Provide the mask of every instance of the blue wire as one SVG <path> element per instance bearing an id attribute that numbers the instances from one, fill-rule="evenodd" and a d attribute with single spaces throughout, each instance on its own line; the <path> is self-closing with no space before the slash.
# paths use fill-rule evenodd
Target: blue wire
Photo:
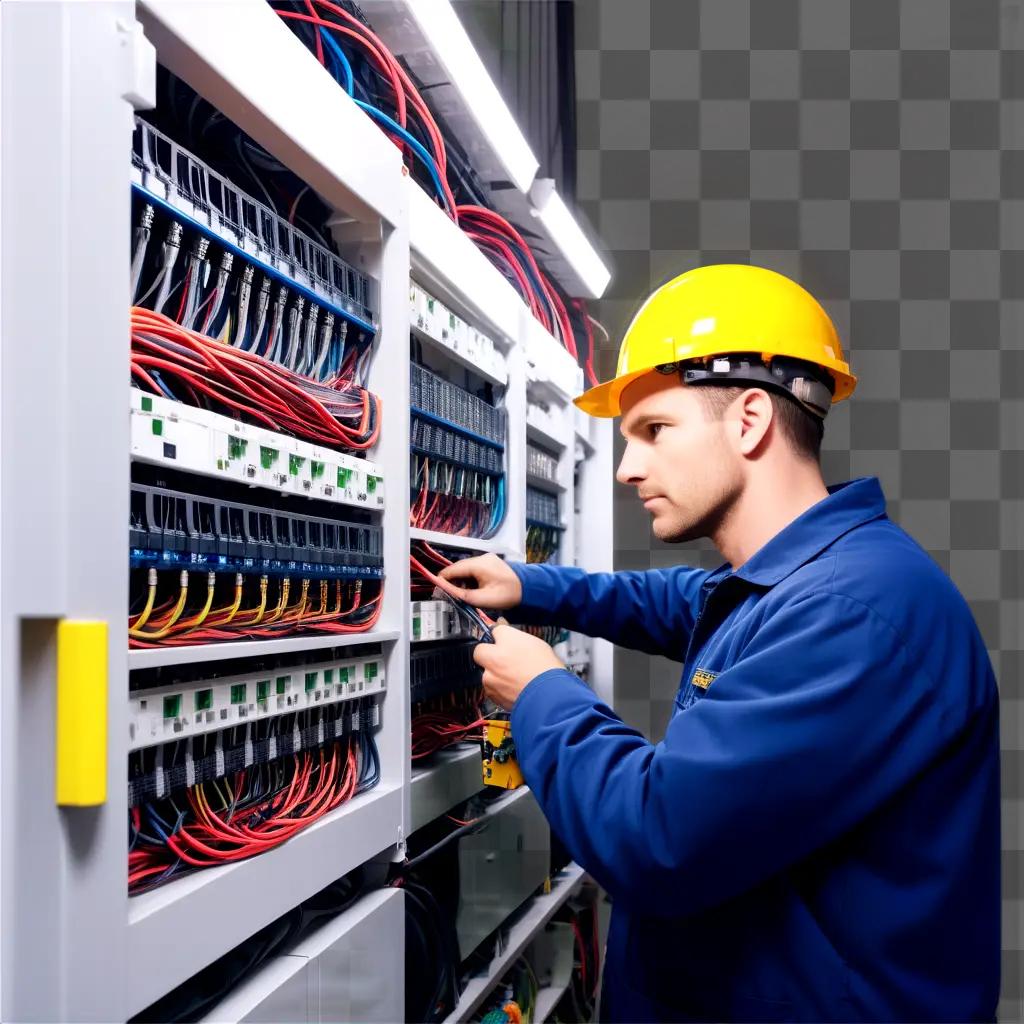
<path id="1" fill-rule="evenodd" d="M 159 374 L 156 370 L 150 370 L 150 375 L 154 381 L 166 397 L 173 400 L 178 401 L 177 397 L 173 394 L 163 381 Z"/>
<path id="2" fill-rule="evenodd" d="M 383 124 L 407 143 L 425 165 L 431 177 L 436 190 L 447 208 L 448 204 L 435 162 L 424 146 L 407 131 L 391 118 L 376 108 L 354 96 L 354 79 L 351 64 L 341 48 L 329 33 L 321 25 L 320 32 L 340 66 L 344 77 L 343 87 L 356 104 L 373 118 Z"/>
<path id="3" fill-rule="evenodd" d="M 410 146 L 426 167 L 431 176 L 438 195 L 447 209 L 448 203 L 436 165 L 429 153 L 418 140 L 391 118 L 376 108 L 356 98 L 355 103 L 373 118 L 386 126 L 389 131 L 397 135 Z"/>
<path id="4" fill-rule="evenodd" d="M 330 34 L 321 25 L 320 32 L 325 42 L 326 42 L 341 68 L 344 78 L 343 86 L 350 97 L 354 96 L 354 77 L 350 62 L 340 47 Z"/>

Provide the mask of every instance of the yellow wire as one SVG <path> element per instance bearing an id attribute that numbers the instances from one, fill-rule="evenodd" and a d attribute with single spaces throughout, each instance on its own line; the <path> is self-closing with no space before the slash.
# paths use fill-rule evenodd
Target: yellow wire
<path id="1" fill-rule="evenodd" d="M 301 620 L 305 611 L 310 583 L 309 579 L 302 579 L 301 599 L 293 616 L 289 614 L 289 618 L 293 617 L 297 621 Z"/>
<path id="2" fill-rule="evenodd" d="M 231 622 L 237 613 L 240 607 L 243 594 L 243 578 L 240 573 L 236 575 L 236 583 L 234 599 L 232 604 L 226 611 L 226 617 L 222 619 L 217 619 L 216 623 L 210 624 L 222 625 L 226 625 Z"/>
<path id="3" fill-rule="evenodd" d="M 185 606 L 188 588 L 188 572 L 183 570 L 181 574 L 181 586 L 178 600 L 168 621 L 157 631 L 149 632 L 129 627 L 129 635 L 134 638 L 147 640 L 159 639 L 167 635 L 178 620 Z"/>
<path id="4" fill-rule="evenodd" d="M 145 625 L 151 614 L 154 606 L 157 588 L 157 573 L 155 568 L 150 568 L 148 572 L 148 594 L 146 603 L 141 613 L 134 620 L 130 620 L 128 625 L 132 628 L 138 629 Z"/>
<path id="5" fill-rule="evenodd" d="M 290 588 L 290 578 L 286 577 L 281 585 L 278 604 L 272 613 L 264 620 L 264 624 L 269 624 L 278 620 L 284 612 L 288 599 Z"/>
<path id="6" fill-rule="evenodd" d="M 196 628 L 202 624 L 206 619 L 212 606 L 216 583 L 216 574 L 211 571 L 208 575 L 208 588 L 206 600 L 204 606 L 198 614 L 190 619 L 181 621 L 176 628 L 180 631 L 188 631 Z"/>
<path id="7" fill-rule="evenodd" d="M 266 607 L 268 587 L 268 577 L 264 575 L 260 580 L 260 603 L 257 609 L 255 617 L 250 624 L 255 625 L 261 623 Z"/>

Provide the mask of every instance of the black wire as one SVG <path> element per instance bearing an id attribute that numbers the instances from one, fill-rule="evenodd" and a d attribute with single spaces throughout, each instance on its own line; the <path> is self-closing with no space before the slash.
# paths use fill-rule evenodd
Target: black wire
<path id="1" fill-rule="evenodd" d="M 473 821 L 452 831 L 441 840 L 414 858 L 401 865 L 401 870 L 403 874 L 413 870 L 445 847 L 455 839 L 467 834 L 477 834 L 487 829 L 489 823 Z"/>

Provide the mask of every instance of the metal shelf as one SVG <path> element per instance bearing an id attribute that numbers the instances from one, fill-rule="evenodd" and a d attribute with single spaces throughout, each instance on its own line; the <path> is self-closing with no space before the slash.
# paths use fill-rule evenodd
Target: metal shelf
<path id="1" fill-rule="evenodd" d="M 411 785 L 411 814 L 410 831 L 413 832 L 447 812 L 453 807 L 475 795 L 483 788 L 480 746 L 475 744 L 467 744 L 448 750 L 439 752 L 428 767 L 413 769 Z"/>
<path id="2" fill-rule="evenodd" d="M 127 967 L 123 975 L 128 992 L 128 1014 L 134 1014 L 306 898 L 354 868 L 395 845 L 399 837 L 397 823 L 402 820 L 402 786 L 382 784 L 341 807 L 280 846 L 252 858 L 216 868 L 204 869 L 128 901 Z"/>
<path id="3" fill-rule="evenodd" d="M 410 528 L 410 539 L 426 541 L 430 544 L 482 553 L 489 552 L 500 554 L 508 554 L 509 550 L 502 542 L 495 538 L 485 539 L 445 534 L 437 531 L 426 530 L 418 528 Z"/>
<path id="4" fill-rule="evenodd" d="M 559 436 L 547 429 L 547 425 L 531 418 L 528 405 L 526 424 L 526 431 L 528 439 L 536 442 L 543 447 L 547 447 L 559 452 L 569 447 L 569 432 Z"/>
<path id="5" fill-rule="evenodd" d="M 554 986 L 548 986 L 540 989 L 537 996 L 533 1019 L 536 1024 L 544 1024 L 549 1018 L 569 987 L 568 983 Z"/>
<path id="6" fill-rule="evenodd" d="M 503 951 L 492 960 L 485 971 L 469 980 L 456 1007 L 446 1019 L 446 1024 L 467 1020 L 480 1005 L 497 982 L 520 955 L 536 934 L 543 928 L 556 912 L 582 884 L 586 873 L 577 864 L 571 864 L 552 879 L 551 892 L 537 895 L 521 909 L 509 929 Z"/>
<path id="7" fill-rule="evenodd" d="M 400 635 L 400 630 L 378 630 L 362 633 L 284 638 L 277 640 L 228 642 L 178 647 L 128 650 L 128 670 L 259 656 L 265 656 L 300 651 L 309 651 L 368 643 L 382 643 L 396 640 Z"/>
<path id="8" fill-rule="evenodd" d="M 419 327 L 415 324 L 409 324 L 412 335 L 452 361 L 469 370 L 478 377 L 494 385 L 503 389 L 508 386 L 508 381 L 491 373 L 454 349 L 446 345 Z"/>
<path id="9" fill-rule="evenodd" d="M 568 490 L 563 484 L 531 473 L 527 473 L 526 478 L 527 485 L 552 494 L 558 495 Z"/>
<path id="10" fill-rule="evenodd" d="M 385 888 L 369 892 L 342 913 L 317 928 L 310 935 L 247 977 L 202 1019 L 203 1024 L 235 1024 L 242 1021 L 295 1021 L 306 1020 L 378 1022 L 388 1024 L 402 1019 L 404 961 L 395 955 L 390 937 L 404 929 L 404 891 L 399 888 Z M 320 1015 L 307 1016 L 312 992 Z M 379 967 L 371 974 L 361 973 L 369 962 Z M 351 983 L 356 972 L 361 972 L 358 986 Z"/>

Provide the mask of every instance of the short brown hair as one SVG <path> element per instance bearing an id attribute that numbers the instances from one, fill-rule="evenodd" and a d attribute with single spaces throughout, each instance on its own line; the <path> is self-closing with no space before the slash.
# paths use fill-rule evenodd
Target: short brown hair
<path id="1" fill-rule="evenodd" d="M 765 389 L 771 399 L 775 418 L 783 435 L 787 438 L 798 455 L 820 463 L 821 447 L 824 431 L 824 421 L 805 409 L 794 399 L 772 390 Z M 748 387 L 704 383 L 693 385 L 709 415 L 720 419 L 729 405 Z"/>

